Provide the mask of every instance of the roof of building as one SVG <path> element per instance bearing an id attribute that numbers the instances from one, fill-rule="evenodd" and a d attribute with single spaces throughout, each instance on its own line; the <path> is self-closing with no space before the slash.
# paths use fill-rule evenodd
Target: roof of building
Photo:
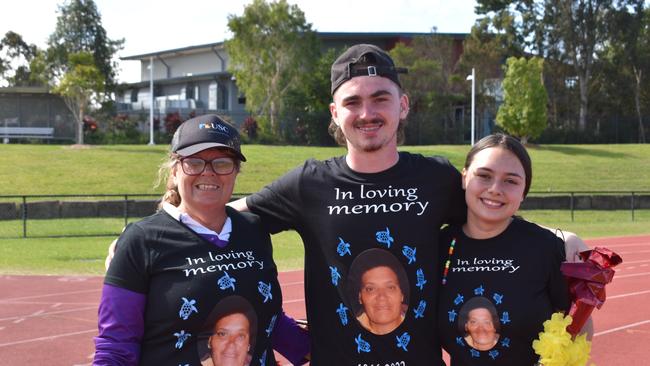
<path id="1" fill-rule="evenodd" d="M 155 79 L 154 81 L 157 85 L 161 85 L 174 84 L 180 81 L 188 82 L 193 81 L 212 80 L 218 77 L 229 77 L 232 75 L 228 72 L 224 71 L 220 71 L 218 72 L 212 72 L 200 74 L 193 74 L 161 79 Z M 149 85 L 149 80 L 138 81 L 140 82 L 127 83 L 125 84 L 131 87 L 143 87 Z"/>
<path id="2" fill-rule="evenodd" d="M 19 87 L 0 87 L 0 94 L 50 94 L 49 88 L 46 86 L 23 86 Z"/>
<path id="3" fill-rule="evenodd" d="M 355 40 L 363 39 L 367 40 L 372 39 L 404 39 L 413 38 L 419 36 L 424 36 L 433 34 L 434 33 L 415 32 L 316 32 L 317 36 L 322 40 L 329 41 L 344 40 L 348 39 Z M 120 60 L 143 60 L 152 57 L 175 56 L 188 55 L 190 54 L 204 52 L 209 49 L 221 49 L 225 46 L 222 40 L 221 42 L 209 43 L 153 52 L 129 56 L 121 57 Z M 449 37 L 457 39 L 462 39 L 466 38 L 468 34 L 464 33 L 435 33 L 437 35 Z"/>

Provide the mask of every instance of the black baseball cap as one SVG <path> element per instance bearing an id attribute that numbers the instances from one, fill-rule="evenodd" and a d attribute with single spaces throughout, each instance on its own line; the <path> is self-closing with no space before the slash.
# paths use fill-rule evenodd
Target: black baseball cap
<path id="1" fill-rule="evenodd" d="M 239 134 L 236 128 L 215 114 L 209 114 L 207 115 L 197 116 L 182 123 L 174 134 L 171 145 L 172 152 L 184 157 L 189 156 L 210 148 L 219 147 L 225 148 L 231 151 L 242 161 L 247 161 L 241 151 L 241 143 Z"/>
<path id="2" fill-rule="evenodd" d="M 357 76 L 378 76 L 385 77 L 391 80 L 402 88 L 397 74 L 409 72 L 406 68 L 399 68 L 395 67 L 393 60 L 383 49 L 371 44 L 358 44 L 349 48 L 335 60 L 331 68 L 331 94 L 333 95 L 337 88 L 350 79 Z"/>

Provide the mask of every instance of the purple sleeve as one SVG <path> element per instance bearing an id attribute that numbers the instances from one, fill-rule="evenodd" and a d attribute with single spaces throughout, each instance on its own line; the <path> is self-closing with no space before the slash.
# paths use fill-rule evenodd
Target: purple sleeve
<path id="1" fill-rule="evenodd" d="M 98 321 L 99 335 L 94 339 L 95 345 L 94 366 L 105 365 L 138 365 L 140 356 L 140 345 L 144 332 L 144 312 L 146 301 L 146 295 L 110 285 L 104 284 L 98 312 Z"/>
<path id="2" fill-rule="evenodd" d="M 307 358 L 310 352 L 310 338 L 308 332 L 297 325 L 293 318 L 289 317 L 283 312 L 279 318 L 272 336 L 272 342 L 273 348 L 281 354 L 294 365 L 301 365 L 307 362 Z"/>

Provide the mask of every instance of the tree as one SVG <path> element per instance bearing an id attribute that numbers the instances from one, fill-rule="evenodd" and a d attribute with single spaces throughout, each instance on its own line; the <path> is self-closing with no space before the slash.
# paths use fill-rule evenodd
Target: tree
<path id="1" fill-rule="evenodd" d="M 470 74 L 473 67 L 476 71 L 476 78 L 475 82 L 476 90 L 475 96 L 476 100 L 476 115 L 481 116 L 486 114 L 492 116 L 496 114 L 502 96 L 501 89 L 501 82 L 503 78 L 503 62 L 510 56 L 521 57 L 523 54 L 521 42 L 513 35 L 514 19 L 508 14 L 500 14 L 498 18 L 490 19 L 486 18 L 478 19 L 472 28 L 470 35 L 463 42 L 463 52 L 459 61 L 457 74 L 462 77 L 461 82 L 466 86 L 462 89 L 466 92 L 465 101 L 470 100 L 470 91 L 465 80 L 465 76 Z M 476 131 L 479 137 L 489 132 L 482 130 L 483 124 L 478 122 Z M 490 29 L 491 23 L 494 28 Z"/>
<path id="2" fill-rule="evenodd" d="M 329 104 L 332 99 L 330 92 L 330 69 L 338 55 L 342 53 L 341 49 L 330 48 L 319 57 L 310 73 L 306 75 L 302 82 L 291 89 L 283 100 L 286 110 L 285 114 L 287 121 L 295 121 L 292 131 L 287 131 L 287 142 L 304 143 L 308 145 L 329 146 L 335 143 L 334 139 L 329 135 L 327 126 L 332 117 L 329 111 Z"/>
<path id="3" fill-rule="evenodd" d="M 476 10 L 478 14 L 495 13 L 495 19 L 504 14 L 510 14 L 514 19 L 518 19 L 511 31 L 515 33 L 515 38 L 521 40 L 528 50 L 541 57 L 554 59 L 572 65 L 578 82 L 580 95 L 579 100 L 580 110 L 578 124 L 579 130 L 584 131 L 587 122 L 589 99 L 589 89 L 596 52 L 607 40 L 607 33 L 606 18 L 613 8 L 613 0 L 540 0 L 536 1 L 526 0 L 479 0 Z"/>
<path id="4" fill-rule="evenodd" d="M 60 83 L 52 90 L 61 96 L 74 117 L 77 126 L 76 133 L 76 144 L 84 144 L 83 131 L 85 114 L 92 102 L 98 102 L 101 98 L 101 94 L 105 89 L 105 82 L 103 74 L 97 69 L 92 54 L 85 52 L 73 53 L 68 56 L 69 64 L 66 72 L 61 79 Z"/>
<path id="5" fill-rule="evenodd" d="M 276 138 L 280 136 L 280 119 L 284 110 L 283 99 L 293 87 L 299 86 L 315 64 L 319 53 L 319 48 L 315 33 L 305 19 L 304 13 L 295 5 L 289 5 L 286 0 L 268 3 L 263 0 L 256 0 L 246 7 L 242 16 L 229 15 L 228 26 L 233 35 L 225 44 L 230 57 L 229 71 L 235 76 L 237 85 L 246 96 L 247 109 L 256 115 L 268 116 L 270 131 Z"/>
<path id="6" fill-rule="evenodd" d="M 22 86 L 35 85 L 31 82 L 30 69 L 30 63 L 37 55 L 41 51 L 33 44 L 27 44 L 23 39 L 21 35 L 12 31 L 8 31 L 0 42 L 0 80 L 4 79 L 9 86 Z"/>
<path id="7" fill-rule="evenodd" d="M 455 87 L 452 77 L 456 67 L 453 40 L 449 37 L 439 35 L 434 31 L 429 35 L 415 37 L 409 45 L 399 43 L 389 52 L 399 67 L 405 67 L 409 70 L 407 74 L 400 76 L 402 86 L 409 96 L 410 104 L 409 123 L 406 127 L 406 141 L 410 144 L 428 144 L 454 140 L 453 136 L 448 136 L 450 126 L 453 132 L 455 102 L 464 99 Z"/>
<path id="8" fill-rule="evenodd" d="M 102 25 L 101 16 L 93 0 L 71 0 L 58 7 L 59 14 L 55 30 L 50 36 L 48 42 L 48 59 L 54 66 L 54 75 L 59 77 L 65 73 L 69 64 L 69 55 L 81 52 L 88 52 L 92 54 L 94 60 L 94 64 L 103 76 L 107 91 L 112 91 L 116 84 L 117 64 L 113 59 L 115 53 L 121 49 L 125 39 L 113 40 L 109 39 Z"/>
<path id="9" fill-rule="evenodd" d="M 547 94 L 543 83 L 542 74 L 544 61 L 540 58 L 530 58 L 532 59 L 510 57 L 507 61 L 507 69 L 503 84 L 505 101 L 499 109 L 496 118 L 497 122 L 504 130 L 513 135 L 519 137 L 523 144 L 527 143 L 528 139 L 538 137 L 546 127 L 547 119 Z"/>
<path id="10" fill-rule="evenodd" d="M 612 13 L 613 20 L 610 24 L 611 28 L 610 33 L 611 39 L 603 56 L 609 60 L 614 69 L 625 78 L 623 87 L 629 89 L 629 85 L 633 86 L 632 91 L 636 116 L 638 123 L 638 143 L 646 143 L 642 114 L 642 99 L 644 78 L 650 70 L 650 13 L 644 7 L 644 0 L 636 0 L 629 3 Z"/>

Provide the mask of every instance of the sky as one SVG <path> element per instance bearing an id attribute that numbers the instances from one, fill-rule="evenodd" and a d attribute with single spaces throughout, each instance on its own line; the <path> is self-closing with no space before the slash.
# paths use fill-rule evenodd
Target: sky
<path id="1" fill-rule="evenodd" d="M 103 19 L 102 23 L 110 39 L 125 39 L 124 47 L 117 55 L 122 57 L 158 51 L 223 41 L 231 37 L 227 27 L 227 15 L 242 15 L 245 5 L 252 1 L 232 0 L 94 0 Z M 296 4 L 305 14 L 307 20 L 315 30 L 325 32 L 430 32 L 433 27 L 444 33 L 469 33 L 476 18 L 474 11 L 476 0 L 407 0 L 399 1 L 377 0 L 373 1 L 347 0 L 287 0 L 291 4 Z M 20 34 L 27 43 L 33 43 L 44 49 L 48 36 L 55 30 L 58 6 L 65 0 L 4 0 L 0 15 L 0 37 L 10 30 Z M 139 61 L 120 61 L 118 80 L 124 82 L 135 82 L 140 80 Z"/>

